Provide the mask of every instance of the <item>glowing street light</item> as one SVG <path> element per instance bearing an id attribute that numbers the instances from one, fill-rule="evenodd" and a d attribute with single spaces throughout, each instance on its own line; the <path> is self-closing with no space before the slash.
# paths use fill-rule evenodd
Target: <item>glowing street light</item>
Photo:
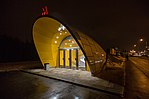
<path id="1" fill-rule="evenodd" d="M 148 48 L 147 40 L 145 40 L 141 38 L 140 41 L 141 42 L 145 42 L 145 45 L 144 54 L 146 54 L 147 56 Z"/>
<path id="2" fill-rule="evenodd" d="M 140 39 L 141 43 L 143 40 L 144 39 Z"/>
<path id="3" fill-rule="evenodd" d="M 144 51 L 144 54 L 148 52 L 147 48 L 148 50 L 148 46 L 147 41 L 142 38 L 140 38 L 137 43 L 138 44 L 134 44 L 133 46 L 135 50 L 136 49 L 137 50 L 138 48 L 138 53 L 139 52 L 141 53 L 141 51 L 140 52 L 139 50 L 141 50 L 143 48 Z M 145 49 L 144 49 L 143 45 L 144 46 L 143 42 L 144 43 L 146 43 L 145 45 Z M 134 51 L 130 51 L 133 52 L 134 54 Z M 139 42 L 140 42 L 140 43 L 139 44 Z M 141 42 L 142 42 L 142 43 L 141 43 Z"/>
<path id="4" fill-rule="evenodd" d="M 146 44 L 145 48 L 147 49 L 148 47 L 147 42 L 146 40 Z M 141 39 L 140 39 L 141 42 L 145 40 Z"/>

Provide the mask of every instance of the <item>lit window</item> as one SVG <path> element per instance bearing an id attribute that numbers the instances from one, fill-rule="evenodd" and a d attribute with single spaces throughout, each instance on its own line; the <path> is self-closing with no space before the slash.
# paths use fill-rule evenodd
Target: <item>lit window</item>
<path id="1" fill-rule="evenodd" d="M 101 54 L 101 56 L 104 56 L 104 54 Z"/>
<path id="2" fill-rule="evenodd" d="M 95 52 L 95 54 L 100 54 L 97 52 Z"/>

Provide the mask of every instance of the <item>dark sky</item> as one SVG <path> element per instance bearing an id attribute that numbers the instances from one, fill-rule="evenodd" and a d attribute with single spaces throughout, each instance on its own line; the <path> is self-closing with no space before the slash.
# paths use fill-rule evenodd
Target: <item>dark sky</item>
<path id="1" fill-rule="evenodd" d="M 41 8 L 46 5 L 48 6 L 49 14 L 54 15 L 62 16 L 65 19 L 66 23 L 90 36 L 98 42 L 102 47 L 107 48 L 111 47 L 116 46 L 122 49 L 126 48 L 127 49 L 131 48 L 132 46 L 138 42 L 139 38 L 143 38 L 144 40 L 149 42 L 149 4 L 148 0 L 93 0 L 41 0 L 2 0 L 0 3 L 1 10 L 0 27 L 0 34 L 5 34 L 12 37 L 18 38 L 23 41 L 27 40 L 31 41 L 32 37 L 32 28 L 33 24 L 37 18 L 41 15 L 42 10 Z"/>

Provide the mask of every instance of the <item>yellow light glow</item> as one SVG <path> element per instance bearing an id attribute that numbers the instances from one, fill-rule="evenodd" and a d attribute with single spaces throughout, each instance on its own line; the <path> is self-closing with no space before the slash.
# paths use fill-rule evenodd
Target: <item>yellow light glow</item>
<path id="1" fill-rule="evenodd" d="M 66 31 L 65 33 L 67 33 Z"/>
<path id="2" fill-rule="evenodd" d="M 58 39 L 59 37 L 60 36 L 55 37 Z"/>
<path id="3" fill-rule="evenodd" d="M 69 46 L 72 47 L 72 45 Z"/>
<path id="4" fill-rule="evenodd" d="M 59 34 L 62 35 L 62 33 Z"/>
<path id="5" fill-rule="evenodd" d="M 59 26 L 58 31 L 61 31 L 61 28 Z"/>
<path id="6" fill-rule="evenodd" d="M 104 56 L 104 54 L 101 54 L 101 56 Z"/>
<path id="7" fill-rule="evenodd" d="M 58 41 L 54 41 L 55 45 L 57 42 Z"/>

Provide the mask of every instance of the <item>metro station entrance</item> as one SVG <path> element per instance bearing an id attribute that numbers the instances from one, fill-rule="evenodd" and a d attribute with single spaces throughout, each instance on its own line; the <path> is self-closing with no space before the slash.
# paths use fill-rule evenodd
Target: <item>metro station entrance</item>
<path id="1" fill-rule="evenodd" d="M 76 69 L 79 70 L 77 69 L 83 70 L 87 70 L 86 61 L 84 56 L 80 48 L 79 48 L 77 44 L 71 36 L 70 36 L 66 38 L 62 41 L 62 42 L 59 48 L 59 67 L 62 68 Z"/>

